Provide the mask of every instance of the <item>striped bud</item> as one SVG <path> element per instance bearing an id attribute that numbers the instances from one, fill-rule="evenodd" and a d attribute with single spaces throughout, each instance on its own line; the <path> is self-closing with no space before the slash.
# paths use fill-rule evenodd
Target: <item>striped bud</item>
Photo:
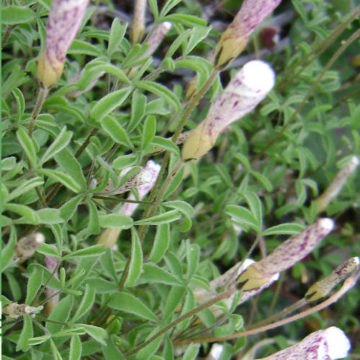
<path id="1" fill-rule="evenodd" d="M 281 0 L 244 0 L 242 6 L 233 21 L 222 35 L 217 45 L 215 59 L 215 67 L 222 70 L 228 63 L 239 55 L 245 48 L 249 40 L 251 34 L 266 17 L 280 4 Z"/>
<path id="2" fill-rule="evenodd" d="M 359 158 L 355 156 L 352 156 L 349 162 L 342 167 L 330 184 L 324 192 L 315 200 L 317 208 L 317 212 L 320 213 L 326 208 L 333 198 L 335 198 L 341 190 L 349 177 L 356 169 L 359 164 Z"/>
<path id="3" fill-rule="evenodd" d="M 160 171 L 160 167 L 161 166 L 150 160 L 147 163 L 144 169 L 151 175 L 151 181 L 148 182 L 137 187 L 139 198 L 141 200 L 145 197 L 147 193 L 151 190 L 155 183 L 158 175 Z M 115 244 L 118 237 L 121 231 L 120 229 L 112 228 L 108 228 L 103 231 L 99 237 L 97 241 L 98 244 L 102 244 L 108 248 L 112 248 Z M 125 215 L 130 216 L 134 213 L 139 204 L 135 203 L 125 203 L 120 209 L 117 213 Z M 128 200 L 137 200 L 133 194 L 129 194 Z"/>
<path id="4" fill-rule="evenodd" d="M 52 86 L 60 77 L 63 71 L 66 53 L 76 35 L 85 14 L 86 9 L 88 5 L 88 0 L 53 0 L 48 19 L 46 30 L 46 41 L 45 50 L 39 57 L 37 68 L 37 74 L 40 81 L 47 87 Z"/>
<path id="5" fill-rule="evenodd" d="M 291 267 L 310 253 L 315 247 L 334 227 L 334 221 L 328 218 L 324 218 L 318 220 L 313 224 L 298 234 L 292 237 L 280 245 L 269 255 L 260 261 L 252 265 L 241 274 L 238 278 L 238 288 L 244 291 L 248 291 L 260 288 L 269 283 L 274 275 Z"/>
<path id="6" fill-rule="evenodd" d="M 333 288 L 352 273 L 359 268 L 359 257 L 352 257 L 336 268 L 332 273 L 322 280 L 318 281 L 310 287 L 305 295 L 307 302 L 316 301 L 329 295 L 329 294 Z"/>
<path id="7" fill-rule="evenodd" d="M 182 152 L 182 158 L 184 161 L 199 158 L 208 152 L 214 145 L 217 138 L 230 124 L 251 112 L 258 104 L 268 94 L 275 84 L 275 75 L 273 70 L 266 62 L 255 60 L 245 64 L 239 72 L 237 72 L 228 85 L 217 97 L 211 105 L 206 118 L 193 130 L 189 134 L 184 144 Z"/>
<path id="8" fill-rule="evenodd" d="M 265 358 L 259 359 L 260 360 L 297 360 L 301 359 L 322 360 L 332 360 L 346 358 L 351 347 L 350 341 L 342 330 L 336 327 L 329 327 L 329 328 L 311 333 L 300 342 L 292 346 L 285 349 Z"/>

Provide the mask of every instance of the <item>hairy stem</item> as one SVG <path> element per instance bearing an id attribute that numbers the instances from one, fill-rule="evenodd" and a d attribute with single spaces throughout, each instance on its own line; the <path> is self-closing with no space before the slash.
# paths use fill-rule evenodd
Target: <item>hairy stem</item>
<path id="1" fill-rule="evenodd" d="M 33 132 L 37 118 L 42 108 L 44 102 L 48 94 L 49 90 L 47 87 L 40 86 L 39 91 L 35 106 L 31 117 L 28 132 L 29 136 L 32 137 Z"/>

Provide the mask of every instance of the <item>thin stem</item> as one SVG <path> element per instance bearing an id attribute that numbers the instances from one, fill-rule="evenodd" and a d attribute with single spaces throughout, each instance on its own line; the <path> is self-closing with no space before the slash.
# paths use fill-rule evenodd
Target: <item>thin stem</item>
<path id="1" fill-rule="evenodd" d="M 323 69 L 305 96 L 303 100 L 299 105 L 291 117 L 287 122 L 279 133 L 271 140 L 265 145 L 264 149 L 260 152 L 259 157 L 263 156 L 268 148 L 276 142 L 284 133 L 305 105 L 316 88 L 325 74 L 328 70 L 338 58 L 352 42 L 356 40 L 360 35 L 360 29 L 359 29 L 351 35 L 334 54 Z"/>
<path id="2" fill-rule="evenodd" d="M 175 341 L 172 343 L 175 345 L 186 345 L 192 343 L 196 343 L 217 342 L 235 339 L 252 335 L 279 327 L 308 316 L 316 312 L 320 311 L 329 306 L 337 301 L 349 290 L 354 287 L 360 275 L 360 270 L 358 273 L 351 277 L 346 280 L 340 290 L 338 291 L 325 301 L 305 311 L 298 314 L 279 321 L 275 323 L 263 326 L 250 330 L 244 331 L 242 332 L 220 337 L 207 337 L 191 339 L 187 340 Z"/>
<path id="3" fill-rule="evenodd" d="M 348 19 L 343 23 L 336 27 L 332 33 L 320 44 L 298 62 L 286 70 L 285 74 L 284 74 L 282 82 L 279 83 L 277 87 L 280 92 L 287 86 L 292 83 L 313 59 L 318 56 L 326 50 L 336 39 L 348 26 L 349 24 L 359 16 L 360 12 L 360 8 L 359 6 Z M 294 73 L 295 68 L 302 66 L 298 72 Z M 290 77 L 290 73 L 292 76 Z"/>
<path id="4" fill-rule="evenodd" d="M 39 91 L 35 106 L 31 117 L 28 133 L 31 138 L 33 133 L 33 132 L 37 118 L 42 108 L 44 102 L 48 94 L 49 90 L 47 87 L 40 86 Z"/>
<path id="5" fill-rule="evenodd" d="M 232 293 L 237 289 L 229 289 L 212 299 L 204 303 L 184 314 L 179 317 L 175 320 L 170 323 L 160 330 L 146 341 L 140 344 L 128 353 L 125 355 L 131 355 L 135 353 L 144 347 L 169 330 L 173 328 L 181 322 L 188 318 L 216 303 L 232 295 Z"/>

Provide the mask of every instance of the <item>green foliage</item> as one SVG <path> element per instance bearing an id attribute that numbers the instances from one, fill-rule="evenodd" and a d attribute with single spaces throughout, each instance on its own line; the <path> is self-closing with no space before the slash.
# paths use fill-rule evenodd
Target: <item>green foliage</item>
<path id="1" fill-rule="evenodd" d="M 236 14 L 240 5 L 235 1 L 222 2 L 219 8 L 207 2 L 186 0 L 148 1 L 147 23 L 156 26 L 170 20 L 173 26 L 155 52 L 148 57 L 148 32 L 140 44 L 130 44 L 126 7 L 109 1 L 92 2 L 80 31 L 68 51 L 62 76 L 51 89 L 38 114 L 35 111 L 39 86 L 36 67 L 38 57 L 45 47 L 46 24 L 51 2 L 42 0 L 37 2 L 5 2 L 2 11 L 3 30 L 2 141 L 2 241 L 3 307 L 11 302 L 45 308 L 42 312 L 26 313 L 16 319 L 4 318 L 3 359 L 195 359 L 206 356 L 215 340 L 191 345 L 192 338 L 230 335 L 247 329 L 249 320 L 260 321 L 290 305 L 290 299 L 301 299 L 310 285 L 329 273 L 346 258 L 359 255 L 360 182 L 358 172 L 350 176 L 342 190 L 323 212 L 318 215 L 315 201 L 352 155 L 360 156 L 360 106 L 358 101 L 359 35 L 353 43 L 346 43 L 359 26 L 359 20 L 345 22 L 358 8 L 335 1 L 285 1 L 260 28 L 271 24 L 280 26 L 282 39 L 272 50 L 265 49 L 256 30 L 243 54 L 218 75 L 196 105 L 187 112 L 195 93 L 187 100 L 185 96 L 188 83 L 195 75 L 194 86 L 198 90 L 211 78 L 214 68 L 211 52 L 229 21 L 228 13 Z M 234 123 L 220 136 L 211 152 L 197 162 L 180 163 L 181 144 L 171 138 L 194 128 L 206 115 L 210 104 L 248 57 L 261 57 L 276 70 L 277 85 L 253 112 Z M 201 310 L 195 307 L 223 292 L 224 283 L 214 290 L 210 282 L 247 257 L 255 241 L 261 245 L 250 256 L 257 261 L 290 236 L 298 233 L 321 216 L 333 217 L 337 227 L 309 257 L 285 273 L 276 292 L 274 286 L 261 293 L 253 305 L 248 302 L 237 306 L 242 294 L 238 291 L 229 306 L 221 299 Z M 319 313 L 312 327 L 339 326 L 354 340 L 360 324 L 356 313 L 360 292 L 355 288 L 324 315 Z M 143 199 L 139 186 L 135 186 L 123 194 L 109 195 L 108 186 L 119 187 L 133 178 L 149 159 L 163 165 L 160 181 Z M 255 336 L 224 342 L 221 360 L 243 355 L 256 341 Z M 17 245 L 20 239 L 34 232 L 41 232 L 46 240 L 31 256 L 21 259 Z M 276 331 L 288 340 L 301 340 L 309 331 L 309 323 L 300 320 Z M 115 247 L 110 249 L 96 242 L 104 230 L 116 233 Z M 261 353 L 265 357 L 285 344 L 279 340 Z M 292 13 L 290 22 L 278 25 L 275 15 Z M 55 268 L 45 267 L 49 256 L 58 261 Z M 360 344 L 353 341 L 353 354 L 360 354 Z M 32 118 L 36 118 L 33 134 L 27 131 Z M 199 301 L 198 293 L 212 290 L 205 297 Z M 131 214 L 123 209 L 139 205 Z M 183 128 L 178 124 L 187 113 Z M 135 167 L 125 175 L 122 170 Z M 189 341 L 180 347 L 176 342 Z M 193 311 L 188 317 L 179 317 Z"/>

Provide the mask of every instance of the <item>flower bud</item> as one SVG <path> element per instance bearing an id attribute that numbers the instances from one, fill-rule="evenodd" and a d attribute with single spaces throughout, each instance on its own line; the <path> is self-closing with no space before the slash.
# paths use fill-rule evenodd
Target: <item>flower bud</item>
<path id="1" fill-rule="evenodd" d="M 308 302 L 315 301 L 327 296 L 333 288 L 349 275 L 359 268 L 359 257 L 352 257 L 339 266 L 328 276 L 322 280 L 318 281 L 310 287 L 305 295 L 305 297 Z"/>
<path id="2" fill-rule="evenodd" d="M 39 57 L 37 68 L 38 79 L 47 87 L 55 84 L 62 74 L 65 60 L 66 54 L 82 22 L 88 4 L 88 0 L 53 0 L 48 19 L 46 30 L 46 41 L 45 50 Z"/>
<path id="3" fill-rule="evenodd" d="M 147 163 L 144 169 L 148 172 L 148 175 L 151 175 L 151 181 L 143 184 L 137 187 L 139 198 L 141 200 L 145 197 L 147 193 L 151 190 L 155 183 L 161 167 L 150 159 Z M 115 245 L 117 238 L 121 231 L 120 229 L 113 228 L 105 229 L 99 237 L 97 241 L 98 244 L 103 244 L 106 248 L 111 248 Z M 138 206 L 138 203 L 125 203 L 118 212 L 120 214 L 131 216 L 135 211 Z M 133 194 L 129 194 L 128 200 L 137 200 Z"/>
<path id="4" fill-rule="evenodd" d="M 314 223 L 298 234 L 292 237 L 280 245 L 269 255 L 260 261 L 252 265 L 241 274 L 238 278 L 238 288 L 244 291 L 254 290 L 262 287 L 266 284 L 270 282 L 272 277 L 279 272 L 280 272 L 289 268 L 309 254 L 314 248 L 334 227 L 334 221 L 328 218 L 324 218 L 318 220 Z"/>
<path id="5" fill-rule="evenodd" d="M 341 190 L 349 177 L 356 169 L 359 164 L 359 158 L 353 155 L 349 162 L 342 167 L 330 184 L 324 192 L 315 200 L 317 208 L 317 212 L 320 213 L 326 208 L 333 198 L 335 198 Z"/>
<path id="6" fill-rule="evenodd" d="M 329 327 L 329 328 L 311 333 L 300 342 L 274 354 L 265 358 L 259 359 L 260 360 L 297 360 L 301 359 L 322 360 L 332 360 L 344 358 L 347 356 L 351 346 L 350 341 L 342 330 L 336 327 Z"/>
<path id="7" fill-rule="evenodd" d="M 59 294 L 56 290 L 49 287 L 47 287 L 46 290 L 47 301 L 45 305 L 45 312 L 48 317 L 55 308 L 59 302 L 60 298 Z M 45 256 L 44 260 L 46 268 L 52 273 L 54 272 L 57 267 L 58 266 L 59 260 L 53 257 L 49 256 Z M 54 277 L 58 279 L 58 275 L 57 270 L 54 274 Z"/>
<path id="8" fill-rule="evenodd" d="M 146 42 L 149 46 L 145 52 L 142 56 L 142 58 L 144 58 L 152 55 L 161 43 L 168 32 L 171 28 L 172 26 L 171 22 L 166 21 L 166 22 L 161 23 L 155 27 L 154 31 L 152 32 Z"/>
<path id="9" fill-rule="evenodd" d="M 208 152 L 214 145 L 217 138 L 224 129 L 232 123 L 251 112 L 258 104 L 268 94 L 275 84 L 275 74 L 271 67 L 265 62 L 258 60 L 254 60 L 245 64 L 239 72 L 237 72 L 228 85 L 217 97 L 211 105 L 205 120 L 200 123 L 195 129 L 190 132 L 184 144 L 182 152 L 182 158 L 184 161 L 199 158 Z"/>
<path id="10" fill-rule="evenodd" d="M 243 50 L 246 46 L 249 40 L 251 34 L 266 17 L 280 4 L 281 0 L 244 0 L 242 6 L 232 22 L 222 35 L 217 45 L 215 59 L 215 67 L 219 69 L 226 67 L 230 61 L 237 57 Z"/>
<path id="11" fill-rule="evenodd" d="M 41 233 L 33 233 L 20 239 L 19 240 L 16 245 L 15 250 L 16 257 L 21 261 L 23 261 L 31 257 L 35 252 L 37 248 L 45 242 L 45 238 L 43 234 Z"/>
<path id="12" fill-rule="evenodd" d="M 5 309 L 2 311 L 9 317 L 13 319 L 16 319 L 22 316 L 30 314 L 34 315 L 39 312 L 43 309 L 43 306 L 35 307 L 33 307 L 29 305 L 24 304 L 20 304 L 13 302 L 3 308 Z"/>

